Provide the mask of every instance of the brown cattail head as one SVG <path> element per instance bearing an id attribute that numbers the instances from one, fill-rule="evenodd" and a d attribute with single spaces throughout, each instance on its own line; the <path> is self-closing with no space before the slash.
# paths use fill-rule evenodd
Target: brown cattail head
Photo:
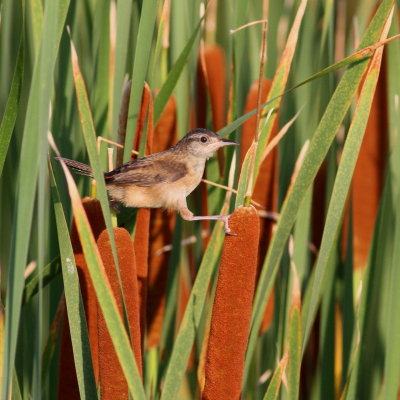
<path id="1" fill-rule="evenodd" d="M 136 269 L 135 254 L 129 233 L 125 229 L 119 228 L 114 228 L 114 235 L 122 285 L 131 340 L 134 353 L 139 372 L 142 373 L 142 364 L 141 341 L 140 322 L 137 281 L 136 280 Z M 128 387 L 113 345 L 103 316 L 99 307 L 99 319 L 98 324 L 99 346 L 100 387 L 102 399 L 128 399 Z M 117 272 L 112 253 L 108 233 L 105 229 L 98 238 L 97 243 L 103 262 L 105 270 L 113 292 L 122 319 L 124 302 L 122 296 Z"/>
<path id="2" fill-rule="evenodd" d="M 225 106 L 226 90 L 226 69 L 224 53 L 221 47 L 217 45 L 204 45 L 201 49 L 198 65 L 198 88 L 200 96 L 200 99 L 203 104 L 199 105 L 198 111 L 199 115 L 199 122 L 205 126 L 206 118 L 205 114 L 206 110 L 205 101 L 206 103 L 206 91 L 208 91 L 210 98 L 213 126 L 214 131 L 222 129 L 225 124 L 226 104 Z"/>
<path id="3" fill-rule="evenodd" d="M 211 325 L 205 367 L 205 386 L 202 395 L 202 400 L 240 399 L 245 353 L 247 345 L 251 317 L 257 267 L 258 247 L 260 224 L 257 212 L 253 207 L 239 207 L 233 214 L 229 221 L 230 227 L 237 236 L 229 236 L 225 238 L 212 313 Z"/>
<path id="4" fill-rule="evenodd" d="M 105 223 L 101 207 L 99 200 L 90 197 L 86 197 L 82 199 L 82 203 L 88 218 L 95 239 L 97 239 L 100 234 L 105 228 Z M 71 229 L 71 241 L 73 248 L 75 254 L 79 253 L 83 253 L 82 247 L 80 241 L 76 226 L 74 220 Z"/>
<path id="5" fill-rule="evenodd" d="M 176 101 L 174 96 L 171 96 L 168 100 L 162 113 L 154 129 L 153 152 L 158 152 L 163 151 L 175 144 L 177 142 L 176 123 Z"/>
<path id="6" fill-rule="evenodd" d="M 197 126 L 202 127 L 206 127 L 207 123 L 207 92 L 209 95 L 211 110 L 213 131 L 218 131 L 225 125 L 226 117 L 226 106 L 225 102 L 226 94 L 226 69 L 224 53 L 223 49 L 217 45 L 206 45 L 201 41 L 198 63 L 197 78 L 197 91 L 196 114 Z M 219 162 L 221 176 L 224 166 L 224 154 L 221 149 L 217 154 Z M 203 225 L 207 228 L 207 224 Z M 207 211 L 202 209 L 203 212 Z"/>

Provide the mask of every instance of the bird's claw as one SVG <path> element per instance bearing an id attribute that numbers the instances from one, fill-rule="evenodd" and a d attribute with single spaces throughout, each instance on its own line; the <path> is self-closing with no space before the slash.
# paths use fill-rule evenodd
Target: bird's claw
<path id="1" fill-rule="evenodd" d="M 109 201 L 110 207 L 116 212 L 114 213 L 119 214 L 120 212 L 119 205 L 120 207 L 120 202 L 116 200 L 111 200 Z"/>
<path id="2" fill-rule="evenodd" d="M 229 218 L 230 218 L 232 214 L 231 214 L 224 216 L 225 218 L 223 220 L 224 224 L 223 228 L 226 235 L 232 236 L 236 236 L 238 234 L 233 233 L 230 228 L 229 225 Z"/>

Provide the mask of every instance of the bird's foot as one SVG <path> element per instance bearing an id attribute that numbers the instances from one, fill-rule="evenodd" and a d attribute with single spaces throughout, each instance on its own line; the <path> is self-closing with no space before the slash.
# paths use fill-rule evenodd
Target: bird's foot
<path id="1" fill-rule="evenodd" d="M 226 234 L 230 236 L 236 236 L 236 234 L 232 232 L 229 226 L 229 218 L 230 218 L 232 214 L 227 214 L 229 215 L 225 215 L 221 216 L 224 224 L 223 228 L 225 233 Z"/>
<path id="2" fill-rule="evenodd" d="M 116 200 L 109 200 L 110 207 L 114 210 L 116 214 L 119 214 L 120 212 L 119 205 L 120 207 L 120 202 Z"/>
<path id="3" fill-rule="evenodd" d="M 188 209 L 184 209 L 179 211 L 183 219 L 190 221 L 201 220 L 219 220 L 223 221 L 224 225 L 224 232 L 228 235 L 234 236 L 237 234 L 232 233 L 230 228 L 229 225 L 229 219 L 231 215 L 231 214 L 226 215 L 222 215 L 200 216 L 194 216 Z"/>

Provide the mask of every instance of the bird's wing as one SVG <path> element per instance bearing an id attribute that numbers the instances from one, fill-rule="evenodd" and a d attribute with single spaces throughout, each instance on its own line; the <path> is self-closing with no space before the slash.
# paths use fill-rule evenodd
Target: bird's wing
<path id="1" fill-rule="evenodd" d="M 129 162 L 114 170 L 105 174 L 106 183 L 124 186 L 134 185 L 138 186 L 147 187 L 162 183 L 174 182 L 180 179 L 186 175 L 187 171 L 186 165 L 181 162 L 150 157 L 142 158 Z"/>

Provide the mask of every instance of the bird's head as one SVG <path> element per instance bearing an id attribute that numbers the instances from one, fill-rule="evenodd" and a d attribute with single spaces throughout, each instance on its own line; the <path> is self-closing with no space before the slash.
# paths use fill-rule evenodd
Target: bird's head
<path id="1" fill-rule="evenodd" d="M 198 157 L 207 158 L 211 157 L 217 150 L 225 146 L 233 145 L 237 145 L 237 143 L 233 141 L 221 138 L 215 133 L 211 131 L 206 129 L 199 128 L 189 132 L 178 142 L 176 146 L 183 150 L 187 151 L 193 155 Z"/>

